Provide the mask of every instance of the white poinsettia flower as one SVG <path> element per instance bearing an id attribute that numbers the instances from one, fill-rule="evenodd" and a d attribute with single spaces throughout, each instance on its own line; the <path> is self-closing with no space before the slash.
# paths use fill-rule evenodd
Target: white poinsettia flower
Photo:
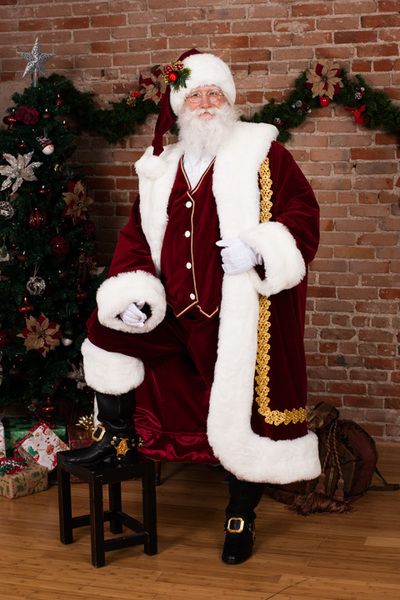
<path id="1" fill-rule="evenodd" d="M 42 162 L 36 162 L 30 163 L 34 151 L 32 151 L 23 155 L 20 154 L 16 157 L 8 153 L 3 153 L 3 158 L 10 164 L 0 166 L 0 174 L 6 177 L 1 186 L 1 190 L 4 190 L 12 186 L 11 192 L 14 193 L 17 191 L 24 181 L 34 181 L 37 179 L 32 169 L 42 166 Z"/>

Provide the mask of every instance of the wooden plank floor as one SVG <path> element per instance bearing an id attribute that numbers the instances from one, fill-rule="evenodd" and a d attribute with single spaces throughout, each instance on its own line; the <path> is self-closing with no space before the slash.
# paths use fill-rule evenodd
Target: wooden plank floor
<path id="1" fill-rule="evenodd" d="M 256 549 L 254 557 L 243 565 L 225 566 L 219 558 L 222 541 L 223 510 L 226 502 L 226 487 L 220 469 L 203 466 L 164 465 L 163 472 L 166 478 L 158 490 L 159 536 L 159 554 L 153 557 L 144 555 L 140 546 L 106 553 L 107 565 L 99 570 L 90 565 L 89 527 L 74 530 L 75 543 L 64 547 L 58 540 L 57 488 L 53 485 L 48 491 L 12 501 L 0 497 L 0 600 L 82 600 L 95 599 L 172 600 L 266 600 L 272 598 L 282 600 L 395 600 L 400 598 L 400 492 L 370 492 L 356 504 L 353 512 L 341 515 L 319 514 L 305 518 L 289 512 L 286 507 L 265 497 L 258 511 Z M 388 480 L 400 480 L 400 445 L 381 445 L 379 465 Z M 123 492 L 126 511 L 139 517 L 139 482 L 127 482 Z M 86 484 L 73 484 L 74 515 L 87 512 L 88 498 Z"/>

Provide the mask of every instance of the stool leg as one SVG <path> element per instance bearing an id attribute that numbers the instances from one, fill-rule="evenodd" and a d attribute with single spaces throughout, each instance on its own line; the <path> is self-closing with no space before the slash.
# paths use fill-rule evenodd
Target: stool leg
<path id="1" fill-rule="evenodd" d="M 91 554 L 92 564 L 96 567 L 100 567 L 105 565 L 104 532 L 104 518 L 102 477 L 92 475 L 89 480 L 90 506 L 91 543 Z"/>
<path id="2" fill-rule="evenodd" d="M 153 555 L 157 553 L 157 524 L 156 501 L 156 481 L 155 464 L 150 461 L 146 467 L 142 480 L 143 510 L 143 524 L 147 534 L 147 538 L 144 544 L 144 550 L 146 554 Z"/>
<path id="3" fill-rule="evenodd" d="M 63 468 L 59 465 L 57 469 L 58 491 L 59 517 L 60 541 L 64 544 L 69 544 L 73 542 L 72 513 L 71 495 L 70 474 L 62 469 Z"/>
<path id="4" fill-rule="evenodd" d="M 110 518 L 110 531 L 115 534 L 122 533 L 123 531 L 122 521 L 120 515 L 115 513 L 121 513 L 122 509 L 121 490 L 121 482 L 109 484 L 109 508 L 111 513 Z"/>

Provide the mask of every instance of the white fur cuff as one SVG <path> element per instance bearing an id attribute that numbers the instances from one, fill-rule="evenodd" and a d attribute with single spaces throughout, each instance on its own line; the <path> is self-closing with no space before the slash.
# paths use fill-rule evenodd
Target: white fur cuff
<path id="1" fill-rule="evenodd" d="M 153 275 L 144 271 L 133 271 L 119 274 L 104 281 L 97 291 L 98 317 L 101 324 L 115 330 L 131 333 L 145 333 L 152 330 L 164 319 L 166 308 L 165 290 L 160 280 Z M 151 315 L 142 327 L 128 326 L 118 316 L 133 302 L 145 302 L 151 307 Z"/>
<path id="2" fill-rule="evenodd" d="M 97 392 L 109 394 L 123 394 L 137 387 L 141 384 L 144 378 L 144 367 L 142 362 L 136 358 L 124 355 L 119 353 L 109 352 L 96 346 L 87 339 L 83 342 L 81 349 L 86 383 Z"/>
<path id="3" fill-rule="evenodd" d="M 283 290 L 290 289 L 300 283 L 306 274 L 306 266 L 301 253 L 297 247 L 295 239 L 287 228 L 279 222 L 260 223 L 257 227 L 241 233 L 240 238 L 253 248 L 257 252 L 261 254 L 264 263 L 266 274 L 265 280 L 261 280 L 255 271 L 250 272 L 256 289 L 259 293 L 268 296 L 279 293 Z"/>

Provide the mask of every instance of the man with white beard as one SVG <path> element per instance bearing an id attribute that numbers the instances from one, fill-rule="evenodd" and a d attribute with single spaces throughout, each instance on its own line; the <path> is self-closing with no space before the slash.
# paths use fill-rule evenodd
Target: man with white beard
<path id="1" fill-rule="evenodd" d="M 162 100 L 153 143 L 135 165 L 139 178 L 139 199 L 119 237 L 107 280 L 100 286 L 97 296 L 98 307 L 88 322 L 88 337 L 82 347 L 86 381 L 96 392 L 99 422 L 92 447 L 66 453 L 70 463 L 90 464 L 117 459 L 134 460 L 138 433 L 143 441 L 142 453 L 161 461 L 220 463 L 229 474 L 229 502 L 226 509 L 225 538 L 222 559 L 229 564 L 237 564 L 250 557 L 253 548 L 255 509 L 261 497 L 264 482 L 283 483 L 316 478 L 320 472 L 317 437 L 306 429 L 306 375 L 303 336 L 304 332 L 307 266 L 316 253 L 319 237 L 319 213 L 314 194 L 290 153 L 275 141 L 278 131 L 273 125 L 239 122 L 234 105 L 236 92 L 231 70 L 220 58 L 193 50 L 181 56 L 175 85 L 169 87 Z M 163 147 L 163 137 L 178 116 L 179 142 Z M 133 427 L 134 395 L 137 402 Z"/>

